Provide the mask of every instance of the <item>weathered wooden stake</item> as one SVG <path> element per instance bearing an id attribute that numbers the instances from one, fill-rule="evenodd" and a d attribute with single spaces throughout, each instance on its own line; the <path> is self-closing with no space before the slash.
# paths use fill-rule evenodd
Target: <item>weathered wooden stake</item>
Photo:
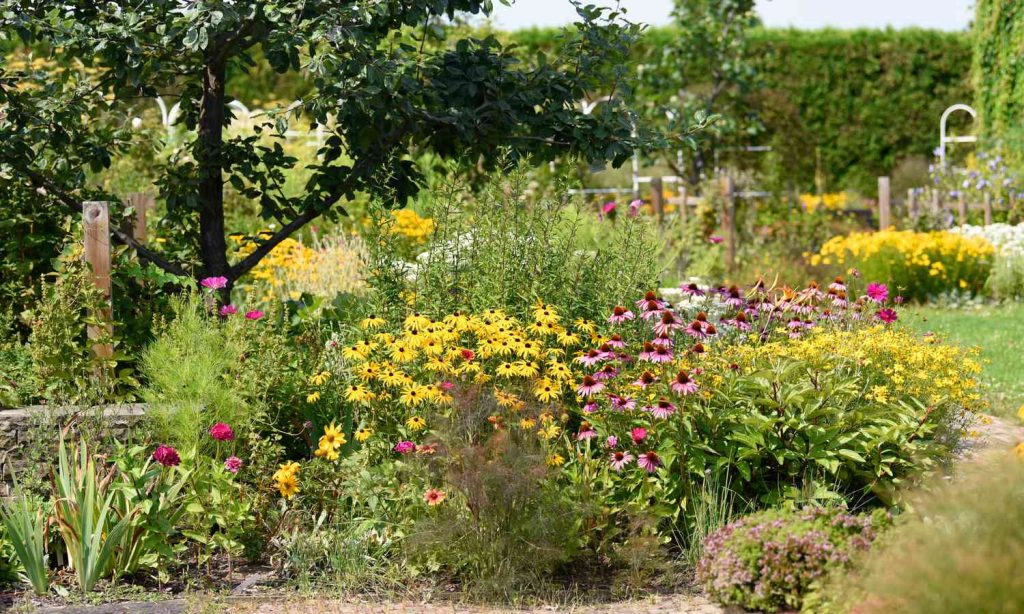
<path id="1" fill-rule="evenodd" d="M 960 191 L 958 195 L 958 223 L 962 225 L 966 224 L 968 211 L 966 196 L 964 192 Z"/>
<path id="2" fill-rule="evenodd" d="M 727 175 L 723 175 L 721 179 L 721 188 L 723 200 L 723 225 L 726 231 L 726 248 L 725 253 L 726 267 L 729 272 L 734 272 L 736 263 L 737 235 L 735 218 L 736 208 L 734 191 L 732 179 Z"/>
<path id="3" fill-rule="evenodd" d="M 984 219 L 984 225 L 991 225 L 993 222 L 993 216 L 991 194 L 986 192 L 983 199 Z"/>
<path id="4" fill-rule="evenodd" d="M 109 339 L 112 335 L 112 328 L 110 323 L 112 319 L 111 254 L 108 203 L 91 201 L 83 203 L 84 247 L 84 258 L 90 268 L 94 285 L 102 292 L 106 300 L 106 307 L 92 315 L 103 324 L 88 325 L 87 335 L 90 340 Z M 92 350 L 95 356 L 102 359 L 110 358 L 113 354 L 113 346 L 109 343 L 93 343 Z"/>
<path id="5" fill-rule="evenodd" d="M 891 226 L 891 204 L 890 181 L 889 177 L 878 177 L 878 190 L 879 196 L 878 200 L 879 210 L 879 230 L 885 230 Z"/>
<path id="6" fill-rule="evenodd" d="M 917 220 L 919 216 L 917 197 L 916 190 L 912 188 L 908 189 L 907 198 L 908 215 L 913 220 Z"/>
<path id="7" fill-rule="evenodd" d="M 148 238 L 147 229 L 147 213 L 155 208 L 155 198 L 153 195 L 144 193 L 131 193 L 127 195 L 126 204 L 134 209 L 134 214 L 131 220 L 130 227 L 123 229 L 124 232 L 129 233 L 138 241 L 142 244 L 146 243 Z"/>
<path id="8" fill-rule="evenodd" d="M 685 184 L 680 184 L 679 195 L 680 200 L 679 211 L 680 218 L 683 222 L 687 221 L 689 213 L 688 204 L 688 191 Z"/>
<path id="9" fill-rule="evenodd" d="M 652 177 L 650 184 L 651 186 L 651 192 L 652 206 L 657 217 L 659 224 L 664 223 L 665 207 L 663 185 L 663 181 L 661 177 Z"/>
<path id="10" fill-rule="evenodd" d="M 941 200 L 941 196 L 938 190 L 933 190 L 932 193 L 931 208 L 933 213 L 937 216 L 941 211 L 942 207 Z"/>

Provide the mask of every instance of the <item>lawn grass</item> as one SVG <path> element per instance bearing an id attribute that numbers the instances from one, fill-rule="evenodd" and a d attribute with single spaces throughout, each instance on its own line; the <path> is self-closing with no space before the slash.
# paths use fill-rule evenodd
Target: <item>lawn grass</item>
<path id="1" fill-rule="evenodd" d="M 1011 417 L 1024 402 L 1024 304 L 1016 304 L 967 308 L 915 307 L 906 310 L 902 319 L 913 328 L 922 332 L 933 332 L 949 342 L 956 343 L 966 347 L 979 347 L 984 367 L 984 380 L 988 388 L 992 415 Z"/>

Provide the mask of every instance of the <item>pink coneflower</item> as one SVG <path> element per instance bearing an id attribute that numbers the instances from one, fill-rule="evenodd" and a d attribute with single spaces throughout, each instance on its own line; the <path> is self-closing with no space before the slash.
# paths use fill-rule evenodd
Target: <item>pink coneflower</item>
<path id="1" fill-rule="evenodd" d="M 665 419 L 674 413 L 676 409 L 675 405 L 665 399 L 660 399 L 656 404 L 643 407 L 646 412 L 651 413 L 654 418 L 661 419 Z"/>
<path id="2" fill-rule="evenodd" d="M 723 321 L 723 323 L 733 326 L 742 331 L 751 331 L 751 326 L 745 312 L 740 310 L 733 318 Z"/>
<path id="3" fill-rule="evenodd" d="M 200 285 L 205 288 L 212 290 L 217 290 L 225 288 L 228 283 L 228 278 L 221 276 L 217 276 L 215 277 L 208 277 L 201 280 Z"/>
<path id="4" fill-rule="evenodd" d="M 600 391 L 605 388 L 605 385 L 590 375 L 584 376 L 581 384 L 577 390 L 578 394 L 583 397 L 588 397 Z"/>
<path id="5" fill-rule="evenodd" d="M 617 324 L 632 320 L 635 318 L 633 312 L 626 308 L 621 306 L 614 306 L 612 313 L 608 318 L 607 321 L 612 324 Z"/>
<path id="6" fill-rule="evenodd" d="M 896 311 L 889 308 L 884 308 L 886 309 L 881 309 L 876 313 L 876 317 L 881 320 L 886 324 L 890 324 L 894 322 L 898 319 L 898 315 Z"/>
<path id="7" fill-rule="evenodd" d="M 669 348 L 673 347 L 675 342 L 671 336 L 667 334 L 660 334 L 654 338 L 651 342 L 655 347 L 660 346 L 669 347 Z"/>
<path id="8" fill-rule="evenodd" d="M 601 381 L 612 379 L 618 375 L 619 371 L 617 368 L 610 364 L 607 364 L 600 370 L 593 374 L 594 378 Z"/>
<path id="9" fill-rule="evenodd" d="M 638 213 L 641 207 L 644 205 L 644 201 L 640 199 L 635 199 L 629 204 L 629 208 L 628 213 L 629 217 L 635 217 Z"/>
<path id="10" fill-rule="evenodd" d="M 654 344 L 650 342 L 645 342 L 642 347 L 641 351 L 637 356 L 639 360 L 644 361 L 649 361 L 654 352 L 655 348 Z"/>
<path id="11" fill-rule="evenodd" d="M 744 305 L 744 301 L 739 287 L 735 285 L 732 285 L 722 293 L 724 302 L 728 305 L 734 308 L 738 308 Z"/>
<path id="12" fill-rule="evenodd" d="M 660 320 L 654 324 L 653 329 L 656 334 L 661 335 L 667 335 L 678 329 L 683 328 L 683 323 L 670 311 L 666 310 L 661 313 Z"/>
<path id="13" fill-rule="evenodd" d="M 157 447 L 152 456 L 153 460 L 162 465 L 168 467 L 176 466 L 180 464 L 181 460 L 179 454 L 172 446 L 161 445 Z"/>
<path id="14" fill-rule="evenodd" d="M 679 370 L 670 387 L 675 393 L 686 395 L 694 393 L 698 390 L 698 386 L 691 378 L 688 372 L 684 370 Z"/>
<path id="15" fill-rule="evenodd" d="M 233 439 L 234 435 L 233 431 L 229 425 L 223 422 L 219 422 L 210 427 L 209 432 L 212 438 L 218 441 L 228 441 Z"/>
<path id="16" fill-rule="evenodd" d="M 610 465 L 613 470 L 620 471 L 627 465 L 633 461 L 634 457 L 627 451 L 621 451 L 617 450 L 611 454 Z"/>
<path id="17" fill-rule="evenodd" d="M 606 440 L 606 446 L 611 449 L 617 448 L 618 441 L 617 437 L 611 434 Z"/>
<path id="18" fill-rule="evenodd" d="M 700 297 L 705 295 L 705 292 L 699 288 L 699 286 L 695 283 L 691 283 L 687 284 L 682 284 L 680 288 L 684 294 Z"/>
<path id="19" fill-rule="evenodd" d="M 264 312 L 260 310 L 251 310 L 245 313 L 245 318 L 249 320 L 258 320 L 264 317 Z"/>
<path id="20" fill-rule="evenodd" d="M 224 468 L 233 474 L 237 474 L 242 467 L 243 463 L 241 459 L 235 456 L 230 456 L 225 460 L 224 464 Z"/>
<path id="21" fill-rule="evenodd" d="M 602 352 L 592 349 L 586 353 L 576 358 L 575 361 L 587 366 L 593 366 L 605 358 Z"/>
<path id="22" fill-rule="evenodd" d="M 886 284 L 880 283 L 869 283 L 866 290 L 867 297 L 877 303 L 883 303 L 888 299 L 889 290 Z"/>
<path id="23" fill-rule="evenodd" d="M 685 331 L 686 334 L 696 339 L 702 339 L 707 336 L 705 332 L 705 323 L 698 320 L 693 320 L 690 324 L 686 326 Z"/>
<path id="24" fill-rule="evenodd" d="M 607 342 L 608 347 L 617 348 L 621 349 L 626 347 L 626 343 L 622 339 L 620 335 L 616 333 L 612 335 L 610 339 Z"/>
<path id="25" fill-rule="evenodd" d="M 804 322 L 798 317 L 793 317 L 787 324 L 787 328 L 791 330 L 801 330 L 804 326 Z"/>
<path id="26" fill-rule="evenodd" d="M 846 308 L 849 304 L 846 292 L 844 291 L 829 289 L 828 295 L 834 306 L 841 309 Z"/>
<path id="27" fill-rule="evenodd" d="M 689 350 L 690 353 L 698 355 L 705 353 L 706 351 L 705 347 L 700 343 L 695 343 Z"/>
<path id="28" fill-rule="evenodd" d="M 594 400 L 590 400 L 582 408 L 583 412 L 588 414 L 595 413 L 599 408 L 599 404 Z"/>
<path id="29" fill-rule="evenodd" d="M 611 407 L 613 410 L 624 411 L 635 409 L 636 401 L 629 397 L 624 397 L 617 395 L 610 395 Z"/>
<path id="30" fill-rule="evenodd" d="M 221 307 L 218 312 L 220 316 L 225 317 L 237 314 L 239 310 L 234 305 L 228 304 Z"/>
<path id="31" fill-rule="evenodd" d="M 596 431 L 591 427 L 589 423 L 585 422 L 581 424 L 580 430 L 577 434 L 577 441 L 583 441 L 591 439 L 597 436 Z"/>
<path id="32" fill-rule="evenodd" d="M 832 283 L 828 287 L 829 290 L 837 292 L 846 292 L 846 286 L 844 281 L 842 277 L 836 277 Z"/>
<path id="33" fill-rule="evenodd" d="M 708 237 L 708 241 L 713 244 L 721 244 L 724 240 L 724 238 L 720 236 L 714 235 Z"/>
<path id="34" fill-rule="evenodd" d="M 637 427 L 632 429 L 630 434 L 632 441 L 633 439 L 634 444 L 638 444 L 645 440 L 647 436 L 647 431 L 642 427 Z"/>
<path id="35" fill-rule="evenodd" d="M 665 308 L 665 302 L 659 299 L 655 291 L 647 291 L 642 298 L 635 302 L 635 306 L 641 310 L 648 306 L 648 304 L 653 302 L 657 305 L 657 309 Z"/>
<path id="36" fill-rule="evenodd" d="M 654 473 L 661 465 L 661 460 L 657 453 L 649 451 L 639 456 L 637 461 L 638 465 L 644 469 L 649 473 Z"/>
<path id="37" fill-rule="evenodd" d="M 663 345 L 658 345 L 654 347 L 654 351 L 648 359 L 650 362 L 657 363 L 667 363 L 672 361 L 674 357 L 673 352 L 671 348 Z"/>
<path id="38" fill-rule="evenodd" d="M 394 446 L 394 450 L 399 453 L 404 454 L 415 452 L 416 446 L 413 442 L 405 440 L 399 442 Z"/>
<path id="39" fill-rule="evenodd" d="M 648 371 L 644 371 L 632 384 L 641 388 L 645 388 L 655 382 L 657 378 L 653 374 Z"/>

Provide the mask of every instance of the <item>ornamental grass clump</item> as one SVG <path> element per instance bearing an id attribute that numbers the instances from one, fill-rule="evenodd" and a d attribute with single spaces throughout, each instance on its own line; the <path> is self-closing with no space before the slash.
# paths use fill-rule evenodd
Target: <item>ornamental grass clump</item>
<path id="1" fill-rule="evenodd" d="M 696 568 L 697 580 L 712 598 L 723 604 L 767 612 L 799 609 L 806 594 L 831 571 L 848 566 L 854 554 L 868 550 L 880 531 L 892 524 L 889 515 L 881 510 L 871 515 L 855 515 L 838 508 L 809 507 L 798 511 L 769 510 L 744 517 L 725 526 L 705 541 L 705 555 Z"/>

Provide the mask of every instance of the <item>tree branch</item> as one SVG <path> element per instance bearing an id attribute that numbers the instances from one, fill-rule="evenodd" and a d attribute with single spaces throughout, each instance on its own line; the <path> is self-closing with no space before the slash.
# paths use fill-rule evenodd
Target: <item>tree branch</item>
<path id="1" fill-rule="evenodd" d="M 251 253 L 242 260 L 230 267 L 230 279 L 238 279 L 254 267 L 279 244 L 295 232 L 319 216 L 336 202 L 341 195 L 328 199 L 320 208 L 308 210 L 300 214 L 261 244 Z"/>

